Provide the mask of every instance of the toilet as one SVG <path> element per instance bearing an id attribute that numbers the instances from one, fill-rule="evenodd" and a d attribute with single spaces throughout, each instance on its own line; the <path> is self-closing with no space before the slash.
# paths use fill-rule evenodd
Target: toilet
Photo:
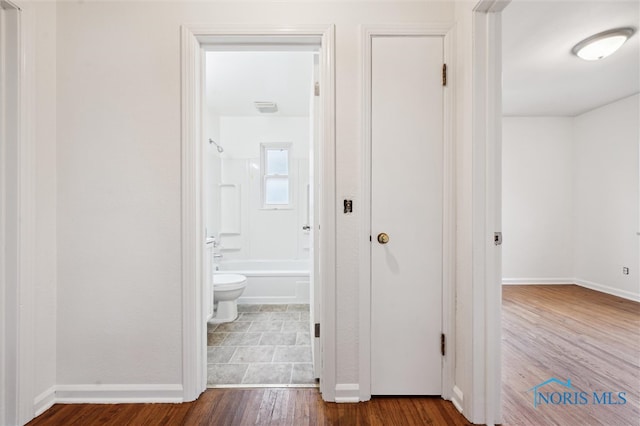
<path id="1" fill-rule="evenodd" d="M 237 274 L 215 273 L 213 276 L 213 301 L 217 306 L 217 310 L 213 318 L 208 321 L 214 324 L 234 321 L 238 317 L 237 306 L 237 300 L 242 294 L 246 286 L 247 278 L 243 275 Z"/>

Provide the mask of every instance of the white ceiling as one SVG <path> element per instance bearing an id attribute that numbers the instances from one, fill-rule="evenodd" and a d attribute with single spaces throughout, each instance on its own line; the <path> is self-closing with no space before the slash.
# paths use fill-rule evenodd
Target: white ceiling
<path id="1" fill-rule="evenodd" d="M 211 51 L 206 53 L 206 90 L 207 104 L 221 116 L 308 116 L 312 91 L 313 52 L 305 51 L 243 51 L 239 52 L 225 51 Z M 277 102 L 278 113 L 260 114 L 254 107 L 254 101 Z"/>
<path id="2" fill-rule="evenodd" d="M 619 27 L 633 27 L 638 30 L 640 17 L 638 1 L 539 1 L 513 0 L 502 13 L 503 37 L 503 113 L 509 116 L 574 116 L 639 92 L 640 88 L 640 37 L 637 32 L 614 54 L 600 61 L 584 61 L 571 54 L 572 47 L 580 41 L 596 33 Z"/>

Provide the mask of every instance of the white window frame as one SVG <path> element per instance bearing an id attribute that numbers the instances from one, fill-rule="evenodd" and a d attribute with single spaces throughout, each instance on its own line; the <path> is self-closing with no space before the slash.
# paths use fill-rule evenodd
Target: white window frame
<path id="1" fill-rule="evenodd" d="M 279 210 L 289 209 L 293 208 L 293 184 L 291 175 L 292 167 L 292 142 L 279 142 L 277 143 L 261 143 L 260 167 L 261 181 L 261 195 L 262 209 Z M 268 204 L 266 200 L 266 187 L 267 181 L 271 178 L 282 179 L 286 179 L 288 183 L 288 202 L 285 204 Z M 287 150 L 288 154 L 287 159 L 288 163 L 287 170 L 288 170 L 287 175 L 267 174 L 267 150 Z"/>

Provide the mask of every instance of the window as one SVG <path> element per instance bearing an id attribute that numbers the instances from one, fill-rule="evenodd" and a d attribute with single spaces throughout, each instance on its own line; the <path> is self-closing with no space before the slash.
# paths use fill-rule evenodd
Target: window
<path id="1" fill-rule="evenodd" d="M 262 186 L 262 196 L 263 208 L 270 208 L 274 209 L 283 208 L 289 208 L 291 203 L 290 163 L 291 163 L 291 143 L 263 143 L 261 146 L 261 164 Z"/>

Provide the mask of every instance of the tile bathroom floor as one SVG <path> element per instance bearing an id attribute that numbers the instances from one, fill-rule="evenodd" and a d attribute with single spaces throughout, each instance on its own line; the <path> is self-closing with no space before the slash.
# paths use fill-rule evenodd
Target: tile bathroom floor
<path id="1" fill-rule="evenodd" d="M 239 304 L 238 308 L 239 316 L 234 322 L 220 324 L 208 324 L 208 386 L 227 385 L 316 385 L 312 370 L 312 358 L 310 342 L 309 304 L 285 304 L 245 305 Z"/>

